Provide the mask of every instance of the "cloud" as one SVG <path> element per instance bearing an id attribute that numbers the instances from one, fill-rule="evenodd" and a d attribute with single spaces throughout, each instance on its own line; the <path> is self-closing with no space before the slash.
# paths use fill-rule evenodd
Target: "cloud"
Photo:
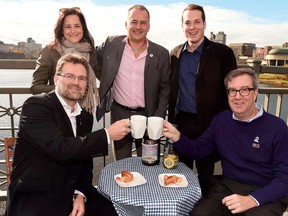
<path id="1" fill-rule="evenodd" d="M 92 1 L 73 1 L 69 0 L 63 1 L 52 0 L 40 1 L 33 0 L 11 1 L 0 0 L 2 10 L 0 14 L 1 25 L 0 42 L 17 44 L 20 41 L 26 41 L 28 37 L 32 37 L 38 43 L 42 43 L 43 46 L 48 43 L 53 39 L 53 32 L 54 26 L 58 17 L 59 8 L 68 7 L 79 6 L 84 14 L 90 31 L 94 38 L 96 45 L 103 43 L 108 35 L 121 34 L 126 34 L 125 21 L 127 14 L 127 9 L 132 5 L 101 6 L 93 4 Z M 209 6 L 205 6 L 207 27 L 205 36 L 210 37 L 210 32 L 218 33 L 220 31 L 224 31 L 227 36 L 227 44 L 232 43 L 240 43 L 245 42 L 250 43 L 254 43 L 258 46 L 273 45 L 280 45 L 288 41 L 287 37 L 288 33 L 288 22 L 284 21 L 280 23 L 272 20 L 255 17 L 249 15 L 243 11 L 238 11 Z M 183 43 L 185 40 L 181 27 L 181 15 L 186 3 L 176 3 L 165 5 L 146 5 L 150 12 L 151 16 L 151 28 L 147 38 L 164 46 L 169 50 L 178 44 Z"/>

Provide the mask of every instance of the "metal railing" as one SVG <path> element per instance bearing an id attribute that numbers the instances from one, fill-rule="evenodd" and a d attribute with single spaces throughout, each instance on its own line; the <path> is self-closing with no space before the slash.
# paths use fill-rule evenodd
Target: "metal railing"
<path id="1" fill-rule="evenodd" d="M 29 87 L 11 87 L 8 86 L 4 87 L 0 87 L 0 102 L 4 96 L 8 97 L 8 107 L 0 103 L 0 129 L 0 133 L 4 131 L 6 136 L 15 136 L 18 129 L 19 116 L 20 116 L 22 105 L 15 105 L 15 96 L 19 96 L 25 95 L 28 97 L 31 95 Z M 263 105 L 265 110 L 283 119 L 288 124 L 288 107 L 284 105 L 288 105 L 288 88 L 264 87 L 259 87 L 259 101 Z M 35 60 L 0 60 L 0 69 L 33 69 L 35 66 Z M 284 74 L 288 74 L 288 67 L 266 66 L 262 66 L 259 61 L 255 61 L 253 65 L 254 70 L 259 73 L 269 73 Z M 0 136 L 0 186 L 6 184 L 6 179 L 5 166 L 2 166 L 5 164 L 4 155 L 4 136 Z M 100 127 L 107 127 L 110 122 L 106 122 L 105 117 L 98 123 Z M 9 125 L 2 126 L 1 123 L 4 118 L 9 121 Z M 238 65 L 238 67 L 252 67 L 247 65 Z M 105 114 L 109 116 L 109 113 Z"/>

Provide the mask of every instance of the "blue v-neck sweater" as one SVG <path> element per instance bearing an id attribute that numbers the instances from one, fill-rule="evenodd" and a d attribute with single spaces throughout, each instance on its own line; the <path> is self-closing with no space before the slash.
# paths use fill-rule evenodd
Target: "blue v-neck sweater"
<path id="1" fill-rule="evenodd" d="M 213 120 L 209 128 L 197 140 L 193 141 L 182 135 L 178 141 L 173 144 L 176 148 L 184 154 L 193 159 L 199 159 L 207 155 L 216 149 L 219 151 L 223 172 L 223 176 L 237 181 L 243 183 L 260 187 L 250 194 L 258 201 L 260 205 L 265 203 L 272 202 L 288 194 L 288 128 L 286 124 L 283 120 L 272 115 L 264 111 L 262 116 L 250 122 L 243 122 L 232 119 L 232 112 L 227 110 L 217 115 Z"/>

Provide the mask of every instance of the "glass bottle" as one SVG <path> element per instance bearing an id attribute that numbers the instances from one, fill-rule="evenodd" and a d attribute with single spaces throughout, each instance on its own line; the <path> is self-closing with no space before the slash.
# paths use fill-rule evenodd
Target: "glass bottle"
<path id="1" fill-rule="evenodd" d="M 165 146 L 164 145 L 163 160 L 163 164 L 165 168 L 169 169 L 173 169 L 177 167 L 179 161 L 179 157 L 176 150 L 175 150 L 173 146 L 169 140 L 167 140 Z"/>
<path id="2" fill-rule="evenodd" d="M 157 140 L 147 139 L 143 139 L 142 146 L 142 163 L 145 165 L 151 166 L 159 164 L 160 158 L 160 146 L 158 141 Z"/>

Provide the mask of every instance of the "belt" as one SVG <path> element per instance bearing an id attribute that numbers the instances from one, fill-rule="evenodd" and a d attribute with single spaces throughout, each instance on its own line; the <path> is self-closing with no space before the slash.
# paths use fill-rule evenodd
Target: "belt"
<path id="1" fill-rule="evenodd" d="M 123 105 L 114 100 L 114 103 L 123 109 L 133 112 L 139 112 L 145 110 L 145 107 L 139 107 L 131 108 Z"/>

